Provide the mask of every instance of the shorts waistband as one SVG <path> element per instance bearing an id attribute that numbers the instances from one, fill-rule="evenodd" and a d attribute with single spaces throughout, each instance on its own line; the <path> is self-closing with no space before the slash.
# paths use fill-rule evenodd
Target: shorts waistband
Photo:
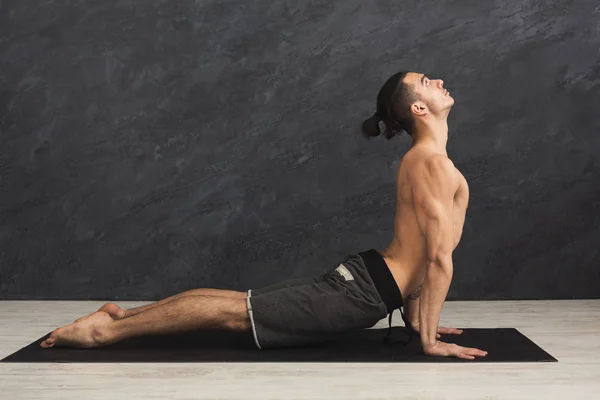
<path id="1" fill-rule="evenodd" d="M 386 307 L 388 314 L 392 313 L 395 309 L 403 307 L 403 300 L 401 292 L 397 285 L 393 276 L 382 255 L 375 249 L 370 249 L 370 250 L 358 253 L 358 254 L 364 261 L 367 269 L 374 283 L 376 288 L 382 299 Z"/>

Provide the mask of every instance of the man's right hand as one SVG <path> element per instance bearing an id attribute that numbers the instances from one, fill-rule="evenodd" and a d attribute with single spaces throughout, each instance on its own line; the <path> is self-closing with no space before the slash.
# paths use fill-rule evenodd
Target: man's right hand
<path id="1" fill-rule="evenodd" d="M 423 349 L 426 355 L 433 356 L 453 356 L 458 358 L 467 359 L 473 360 L 476 356 L 486 356 L 487 352 L 479 349 L 473 348 L 462 347 L 455 344 L 438 341 L 434 345 L 430 346 L 423 346 Z"/>

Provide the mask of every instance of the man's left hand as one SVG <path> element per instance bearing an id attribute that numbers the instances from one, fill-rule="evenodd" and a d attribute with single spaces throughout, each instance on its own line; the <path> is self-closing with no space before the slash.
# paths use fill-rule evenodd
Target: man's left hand
<path id="1" fill-rule="evenodd" d="M 459 335 L 463 333 L 463 330 L 455 328 L 443 327 L 439 326 L 437 330 L 437 339 L 441 338 L 441 334 L 454 335 Z M 419 325 L 417 324 L 411 324 L 412 328 L 418 333 L 419 333 Z"/>

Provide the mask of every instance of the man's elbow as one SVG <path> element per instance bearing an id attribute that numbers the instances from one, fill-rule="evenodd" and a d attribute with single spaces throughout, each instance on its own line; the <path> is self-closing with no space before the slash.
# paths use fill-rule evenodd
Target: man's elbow
<path id="1" fill-rule="evenodd" d="M 434 255 L 430 256 L 427 265 L 428 269 L 432 268 L 436 268 L 436 269 L 440 268 L 446 271 L 452 271 L 453 266 L 452 257 L 452 253 L 442 252 L 444 253 L 438 253 Z"/>

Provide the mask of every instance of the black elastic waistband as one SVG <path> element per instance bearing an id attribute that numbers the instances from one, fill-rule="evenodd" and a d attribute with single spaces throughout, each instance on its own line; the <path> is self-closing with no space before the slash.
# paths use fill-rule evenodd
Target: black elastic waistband
<path id="1" fill-rule="evenodd" d="M 358 253 L 364 261 L 368 271 L 386 307 L 388 315 L 398 308 L 403 307 L 403 300 L 401 292 L 397 285 L 393 276 L 382 255 L 375 249 L 372 249 L 367 251 Z"/>

